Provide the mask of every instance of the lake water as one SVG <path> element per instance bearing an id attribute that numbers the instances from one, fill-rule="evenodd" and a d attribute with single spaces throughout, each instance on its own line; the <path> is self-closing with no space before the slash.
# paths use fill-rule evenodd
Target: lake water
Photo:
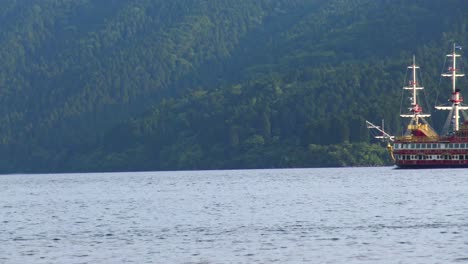
<path id="1" fill-rule="evenodd" d="M 322 263 L 468 263 L 468 169 L 398 170 L 387 167 L 375 168 L 303 169 L 265 170 L 157 172 L 127 173 L 0 175 L 0 263 Z"/>

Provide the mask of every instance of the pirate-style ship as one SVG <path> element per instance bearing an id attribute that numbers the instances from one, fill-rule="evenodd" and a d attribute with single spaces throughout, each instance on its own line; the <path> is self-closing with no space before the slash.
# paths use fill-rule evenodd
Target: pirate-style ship
<path id="1" fill-rule="evenodd" d="M 411 105 L 408 109 L 408 112 L 400 115 L 401 117 L 410 119 L 405 132 L 402 136 L 395 137 L 385 132 L 383 126 L 379 127 L 367 121 L 366 122 L 369 128 L 376 129 L 380 134 L 375 138 L 381 138 L 388 142 L 388 149 L 391 157 L 396 165 L 400 168 L 421 168 L 444 167 L 468 167 L 468 118 L 465 117 L 463 110 L 468 110 L 468 107 L 462 104 L 463 98 L 457 85 L 457 79 L 464 76 L 457 67 L 457 58 L 462 56 L 456 52 L 462 48 L 454 44 L 452 52 L 446 56 L 451 59 L 451 64 L 442 76 L 451 79 L 452 89 L 448 105 L 435 106 L 436 109 L 449 111 L 448 117 L 440 135 L 432 128 L 426 120 L 431 115 L 423 112 L 418 100 L 418 92 L 425 89 L 418 84 L 417 71 L 420 68 L 415 64 L 415 59 L 413 56 L 413 64 L 407 68 L 411 69 L 412 76 L 410 78 L 409 85 L 403 88 L 411 93 Z M 460 122 L 460 113 L 464 118 L 464 122 Z"/>

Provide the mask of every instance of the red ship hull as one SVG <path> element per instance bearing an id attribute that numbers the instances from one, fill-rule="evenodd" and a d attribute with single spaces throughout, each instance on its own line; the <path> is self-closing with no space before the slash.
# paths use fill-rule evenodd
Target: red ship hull
<path id="1" fill-rule="evenodd" d="M 423 140 L 419 141 L 414 138 L 410 141 L 396 139 L 393 146 L 393 153 L 396 165 L 400 168 L 449 168 L 468 167 L 468 139 L 454 137 L 452 138 L 445 138 L 444 140 L 432 141 Z"/>

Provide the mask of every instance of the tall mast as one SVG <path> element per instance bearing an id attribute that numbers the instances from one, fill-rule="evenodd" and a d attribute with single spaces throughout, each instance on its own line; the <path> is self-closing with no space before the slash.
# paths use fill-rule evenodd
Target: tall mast
<path id="1" fill-rule="evenodd" d="M 460 57 L 461 55 L 456 53 L 456 50 L 462 48 L 454 43 L 453 46 L 452 53 L 445 56 L 452 58 L 452 65 L 449 67 L 447 72 L 442 74 L 443 77 L 451 78 L 452 82 L 452 91 L 451 96 L 449 100 L 452 104 L 451 106 L 436 106 L 436 109 L 443 110 L 452 110 L 453 115 L 448 117 L 452 119 L 453 127 L 453 132 L 459 131 L 460 110 L 467 110 L 468 107 L 464 106 L 460 106 L 463 101 L 463 97 L 460 96 L 460 89 L 456 89 L 456 79 L 465 75 L 460 73 L 456 63 L 457 57 Z"/>
<path id="2" fill-rule="evenodd" d="M 423 114 L 422 111 L 423 111 L 422 107 L 418 104 L 417 96 L 417 92 L 418 90 L 422 90 L 425 88 L 417 85 L 419 85 L 416 72 L 419 68 L 416 64 L 415 60 L 415 56 L 413 54 L 413 64 L 407 67 L 412 70 L 412 76 L 411 80 L 409 82 L 409 86 L 406 86 L 402 88 L 405 90 L 411 90 L 412 94 L 411 101 L 411 107 L 408 109 L 410 113 L 399 115 L 402 117 L 407 117 L 412 119 L 411 122 L 414 126 L 415 125 L 419 124 L 419 118 L 426 117 L 430 117 L 430 114 Z"/>

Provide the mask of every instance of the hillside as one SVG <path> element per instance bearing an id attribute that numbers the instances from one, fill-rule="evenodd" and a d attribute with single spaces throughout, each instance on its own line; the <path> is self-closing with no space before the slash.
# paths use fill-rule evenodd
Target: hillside
<path id="1" fill-rule="evenodd" d="M 467 43 L 468 4 L 461 0 L 390 1 L 356 0 L 308 1 L 304 0 L 212 1 L 115 0 L 106 2 L 82 0 L 73 1 L 45 0 L 33 3 L 25 1 L 8 1 L 0 3 L 0 105 L 0 170 L 6 172 L 23 172 L 149 170 L 380 165 L 387 163 L 386 151 L 371 143 L 363 119 L 379 120 L 384 117 L 389 127 L 398 132 L 402 126 L 398 117 L 405 68 L 415 53 L 424 71 L 424 82 L 431 101 L 436 99 L 441 65 L 445 53 L 452 42 Z"/>

